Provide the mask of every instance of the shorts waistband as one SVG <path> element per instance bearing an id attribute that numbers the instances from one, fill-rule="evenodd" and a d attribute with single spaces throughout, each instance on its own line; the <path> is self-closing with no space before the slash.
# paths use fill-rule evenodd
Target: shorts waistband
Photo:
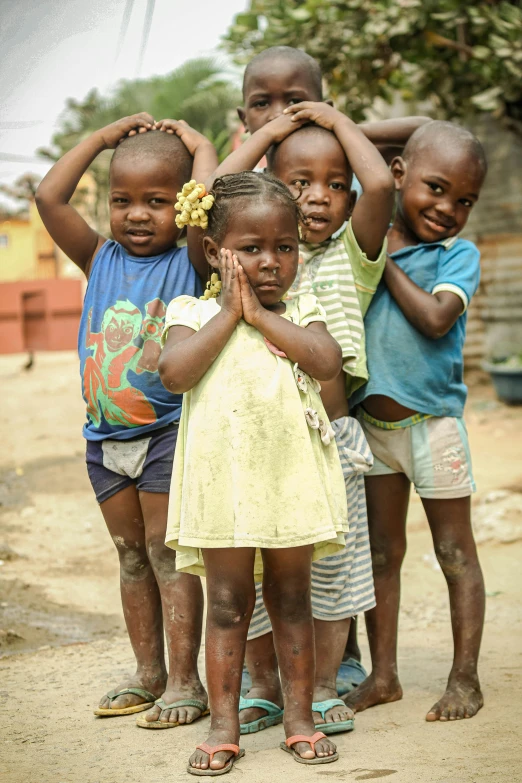
<path id="1" fill-rule="evenodd" d="M 398 430 L 407 428 L 433 417 L 432 414 L 417 413 L 412 416 L 396 422 L 388 422 L 379 420 L 373 417 L 360 405 L 359 410 L 361 416 L 364 420 L 379 428 L 386 430 Z"/>

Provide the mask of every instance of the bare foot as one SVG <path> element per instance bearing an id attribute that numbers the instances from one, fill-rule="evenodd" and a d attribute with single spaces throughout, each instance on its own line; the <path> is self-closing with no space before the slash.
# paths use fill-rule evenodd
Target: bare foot
<path id="1" fill-rule="evenodd" d="M 401 699 L 403 694 L 402 688 L 397 678 L 393 678 L 387 681 L 375 678 L 372 673 L 356 688 L 342 697 L 346 704 L 356 712 L 361 712 L 368 708 L 381 704 L 393 702 Z"/>
<path id="2" fill-rule="evenodd" d="M 189 765 L 194 768 L 201 769 L 222 769 L 235 754 L 231 751 L 223 751 L 216 753 L 211 762 L 209 760 L 209 754 L 199 748 L 190 756 Z M 239 735 L 231 729 L 223 728 L 225 729 L 212 730 L 205 743 L 211 747 L 223 744 L 238 744 Z"/>
<path id="3" fill-rule="evenodd" d="M 158 698 L 165 688 L 166 679 L 166 675 L 163 673 L 156 676 L 147 676 L 143 674 L 138 674 L 120 683 L 114 690 L 119 691 L 128 688 L 141 688 L 147 690 Z M 125 694 L 118 697 L 111 702 L 106 694 L 99 703 L 99 709 L 122 709 L 129 707 L 137 706 L 147 702 L 144 698 L 135 694 Z"/>
<path id="4" fill-rule="evenodd" d="M 202 712 L 197 706 L 187 706 L 170 709 L 162 709 L 159 705 L 155 705 L 142 716 L 147 722 L 178 723 L 182 725 L 191 723 L 201 717 Z M 200 681 L 192 683 L 186 683 L 184 688 L 177 687 L 168 683 L 165 691 L 161 697 L 165 704 L 171 704 L 178 701 L 192 699 L 196 699 L 208 705 L 208 698 L 205 690 Z"/>
<path id="5" fill-rule="evenodd" d="M 297 742 L 292 747 L 298 755 L 305 759 L 312 759 L 318 757 L 322 758 L 334 755 L 337 749 L 335 744 L 327 738 L 319 739 L 315 744 L 315 753 L 309 743 L 305 742 Z M 316 733 L 315 725 L 312 721 L 300 720 L 285 720 L 284 724 L 286 737 L 299 735 L 312 736 Z"/>
<path id="6" fill-rule="evenodd" d="M 349 707 L 338 705 L 329 709 L 325 714 L 324 720 L 320 712 L 313 712 L 314 724 L 319 725 L 325 723 L 353 720 L 354 716 L 354 712 Z M 319 702 L 333 699 L 337 700 L 339 698 L 335 688 L 321 687 L 315 686 L 313 697 L 313 702 Z"/>
<path id="7" fill-rule="evenodd" d="M 431 709 L 426 716 L 426 721 L 450 721 L 473 717 L 481 708 L 484 703 L 479 681 L 477 676 L 467 676 L 461 675 L 450 675 L 447 688 L 443 696 Z"/>

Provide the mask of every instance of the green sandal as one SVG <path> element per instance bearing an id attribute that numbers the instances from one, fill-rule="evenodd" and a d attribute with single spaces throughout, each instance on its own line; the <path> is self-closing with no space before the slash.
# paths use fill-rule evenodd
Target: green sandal
<path id="1" fill-rule="evenodd" d="M 158 720 L 152 721 L 148 721 L 144 718 L 136 718 L 136 726 L 148 729 L 165 729 L 177 727 L 180 725 L 189 725 L 209 714 L 210 710 L 205 703 L 197 699 L 186 699 L 177 701 L 167 705 L 162 698 L 155 700 L 154 704 L 160 707 L 161 711 L 182 707 L 194 707 L 200 710 L 201 714 L 188 724 L 181 724 L 179 722 L 165 722 Z"/>
<path id="2" fill-rule="evenodd" d="M 118 716 L 133 714 L 147 710 L 155 704 L 155 696 L 146 690 L 141 688 L 136 688 L 132 687 L 123 689 L 119 691 L 114 690 L 107 693 L 106 695 L 111 704 L 119 696 L 127 694 L 134 694 L 146 700 L 144 703 L 129 707 L 116 709 L 106 708 L 98 708 L 94 711 L 94 715 L 103 717 Z"/>
<path id="3" fill-rule="evenodd" d="M 354 719 L 349 719 L 349 720 L 334 722 L 325 722 L 321 724 L 316 724 L 316 730 L 325 734 L 330 735 L 354 730 Z M 312 703 L 312 711 L 320 713 L 324 722 L 326 712 L 336 706 L 347 706 L 343 700 L 339 699 L 331 699 Z"/>
<path id="4" fill-rule="evenodd" d="M 275 704 L 267 700 L 255 698 L 248 699 L 241 696 L 239 702 L 239 711 L 251 708 L 259 708 L 266 711 L 267 715 L 245 724 L 240 724 L 240 733 L 241 735 L 259 732 L 270 727 L 281 723 L 283 720 L 284 711 Z"/>

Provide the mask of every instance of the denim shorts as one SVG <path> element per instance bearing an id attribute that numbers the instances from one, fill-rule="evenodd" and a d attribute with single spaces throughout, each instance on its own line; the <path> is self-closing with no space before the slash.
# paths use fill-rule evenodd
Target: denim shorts
<path id="1" fill-rule="evenodd" d="M 174 455 L 179 428 L 179 422 L 174 422 L 153 432 L 146 437 L 140 437 L 124 440 L 87 441 L 86 458 L 88 474 L 98 502 L 102 503 L 120 491 L 132 485 L 136 486 L 137 490 L 152 493 L 169 493 L 170 487 Z"/>

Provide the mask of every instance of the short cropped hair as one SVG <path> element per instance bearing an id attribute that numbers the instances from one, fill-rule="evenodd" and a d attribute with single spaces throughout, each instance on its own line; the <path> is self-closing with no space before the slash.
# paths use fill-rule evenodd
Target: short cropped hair
<path id="1" fill-rule="evenodd" d="M 139 133 L 134 136 L 125 138 L 117 147 L 111 161 L 111 167 L 118 161 L 126 161 L 131 162 L 152 159 L 171 167 L 175 174 L 176 180 L 183 184 L 191 179 L 193 158 L 181 140 L 177 135 L 155 130 L 150 130 L 145 133 Z"/>
<path id="2" fill-rule="evenodd" d="M 248 78 L 255 69 L 261 68 L 266 61 L 278 59 L 283 59 L 291 61 L 300 66 L 306 71 L 310 81 L 310 85 L 318 101 L 323 100 L 322 77 L 321 67 L 317 61 L 303 50 L 287 46 L 275 46 L 264 50 L 252 58 L 245 69 L 243 81 L 243 97 L 245 97 L 246 86 Z"/>
<path id="3" fill-rule="evenodd" d="M 479 139 L 470 131 L 453 123 L 445 121 L 431 121 L 421 126 L 412 134 L 405 147 L 402 156 L 404 160 L 414 163 L 423 151 L 436 144 L 438 146 L 444 145 L 445 149 L 454 150 L 461 149 L 469 154 L 482 169 L 485 176 L 488 166 L 485 151 Z"/>
<path id="4" fill-rule="evenodd" d="M 321 156 L 320 146 L 321 144 L 321 139 L 334 139 L 342 150 L 342 146 L 334 132 L 323 127 L 312 123 L 299 128 L 278 144 L 271 147 L 267 153 L 268 168 L 272 172 L 277 166 L 277 160 L 278 152 L 282 145 L 298 138 L 310 137 L 310 142 L 317 151 L 317 157 Z M 343 154 L 346 160 L 346 165 L 350 178 L 350 183 L 353 176 L 353 171 L 350 163 L 343 148 Z"/>

